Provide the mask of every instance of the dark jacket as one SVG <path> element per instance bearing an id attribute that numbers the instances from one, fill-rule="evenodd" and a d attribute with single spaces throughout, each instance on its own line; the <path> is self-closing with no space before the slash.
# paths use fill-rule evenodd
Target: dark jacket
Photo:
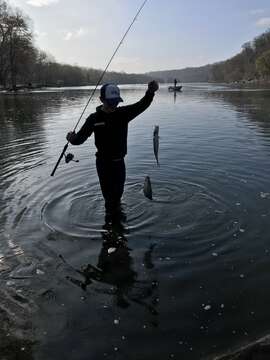
<path id="1" fill-rule="evenodd" d="M 70 142 L 73 145 L 79 145 L 85 142 L 88 139 L 94 131 L 95 137 L 95 143 L 97 150 L 96 156 L 99 158 L 108 159 L 116 159 L 123 158 L 127 153 L 127 145 L 128 123 L 148 108 L 153 100 L 154 93 L 147 91 L 145 95 L 139 102 L 126 106 L 117 107 L 115 111 L 111 113 L 106 113 L 101 110 L 102 106 L 96 107 L 96 112 L 91 114 L 86 120 L 83 126 Z"/>

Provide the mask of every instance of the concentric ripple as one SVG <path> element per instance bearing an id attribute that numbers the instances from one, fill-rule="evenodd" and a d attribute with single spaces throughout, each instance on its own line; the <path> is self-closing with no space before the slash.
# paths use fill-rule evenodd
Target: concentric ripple
<path id="1" fill-rule="evenodd" d="M 76 187 L 74 188 L 70 188 L 58 192 L 54 198 L 44 204 L 41 213 L 41 221 L 53 232 L 57 232 L 67 236 L 78 237 L 92 237 L 96 236 L 103 224 L 101 222 L 103 211 L 103 200 L 97 185 L 92 187 L 89 189 Z"/>
<path id="2" fill-rule="evenodd" d="M 134 233 L 142 236 L 146 234 L 156 234 L 160 237 L 183 240 L 192 237 L 193 241 L 197 243 L 197 247 L 189 248 L 190 256 L 195 256 L 197 251 L 206 244 L 208 245 L 214 239 L 218 242 L 227 237 L 232 233 L 230 213 L 230 204 L 217 193 L 212 193 L 204 186 L 186 181 L 179 181 L 176 183 L 171 183 L 167 181 L 152 181 L 153 197 L 152 201 L 145 198 L 143 194 L 142 185 L 138 183 L 128 183 L 126 187 L 125 198 L 128 205 L 128 219 L 129 229 Z"/>

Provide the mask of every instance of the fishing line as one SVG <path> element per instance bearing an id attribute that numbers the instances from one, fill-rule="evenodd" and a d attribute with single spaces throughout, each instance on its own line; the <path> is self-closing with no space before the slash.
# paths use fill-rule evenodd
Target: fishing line
<path id="1" fill-rule="evenodd" d="M 112 61 L 119 49 L 129 32 L 142 10 L 146 4 L 148 0 L 144 0 L 144 1 L 140 7 L 131 23 L 120 41 L 115 50 L 103 72 L 100 77 L 95 87 L 92 92 L 90 97 L 87 102 L 75 126 L 73 130 L 74 131 L 75 131 L 79 124 L 86 110 L 96 91 L 101 82 L 109 67 Z M 54 176 L 55 173 L 63 157 L 64 156 L 69 144 L 69 140 L 64 147 L 60 156 L 50 176 Z"/>

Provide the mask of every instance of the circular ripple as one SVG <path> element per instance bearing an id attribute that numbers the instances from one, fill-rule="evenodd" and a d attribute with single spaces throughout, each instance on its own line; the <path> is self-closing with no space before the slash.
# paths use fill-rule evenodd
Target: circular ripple
<path id="1" fill-rule="evenodd" d="M 91 187 L 91 189 L 78 187 L 74 188 L 70 188 L 60 193 L 50 201 L 45 203 L 42 209 L 41 218 L 43 223 L 52 231 L 74 237 L 93 237 L 97 235 L 102 227 L 101 219 L 103 219 L 103 200 L 98 186 L 96 185 Z"/>
<path id="2" fill-rule="evenodd" d="M 125 225 L 130 231 L 128 237 L 149 235 L 170 240 L 175 246 L 180 242 L 184 244 L 181 249 L 181 255 L 193 257 L 206 254 L 214 243 L 215 251 L 228 251 L 232 245 L 233 236 L 243 230 L 241 223 L 246 217 L 246 209 L 250 208 L 253 202 L 250 195 L 253 188 L 260 183 L 261 191 L 266 193 L 268 189 L 264 186 L 265 178 L 237 171 L 229 172 L 216 168 L 207 172 L 199 171 L 200 177 L 194 175 L 194 165 L 191 170 L 182 166 L 180 175 L 178 165 L 174 170 L 175 178 L 168 178 L 167 174 L 171 170 L 151 175 L 153 195 L 153 200 L 146 199 L 143 192 L 143 185 L 144 179 L 135 175 L 132 180 L 127 181 L 123 199 L 127 220 Z M 85 167 L 79 173 L 70 168 L 54 180 L 32 185 L 35 191 L 21 202 L 21 210 L 11 224 L 12 228 L 24 229 L 32 234 L 40 230 L 40 219 L 42 228 L 49 231 L 49 239 L 87 238 L 100 239 L 100 233 L 104 224 L 104 202 L 97 179 L 95 169 L 90 170 Z M 248 192 L 247 196 L 242 195 Z"/>
<path id="3" fill-rule="evenodd" d="M 138 233 L 144 233 L 157 232 L 168 237 L 180 237 L 184 238 L 188 235 L 193 237 L 193 241 L 199 243 L 208 242 L 217 237 L 231 232 L 228 214 L 230 210 L 229 204 L 217 194 L 211 193 L 206 187 L 186 181 L 182 181 L 177 183 L 171 183 L 159 181 L 152 182 L 153 197 L 152 201 L 144 197 L 143 192 L 142 185 L 137 183 L 131 183 L 127 184 L 125 192 L 125 197 L 128 204 L 128 220 L 129 228 Z"/>

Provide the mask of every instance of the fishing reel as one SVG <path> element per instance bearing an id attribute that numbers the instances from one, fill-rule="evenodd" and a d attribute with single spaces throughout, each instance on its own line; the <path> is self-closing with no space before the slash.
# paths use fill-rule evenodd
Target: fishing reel
<path id="1" fill-rule="evenodd" d="M 78 162 L 80 161 L 78 160 L 74 160 L 74 154 L 70 153 L 66 154 L 64 154 L 65 158 L 65 162 L 68 163 L 71 161 Z"/>

